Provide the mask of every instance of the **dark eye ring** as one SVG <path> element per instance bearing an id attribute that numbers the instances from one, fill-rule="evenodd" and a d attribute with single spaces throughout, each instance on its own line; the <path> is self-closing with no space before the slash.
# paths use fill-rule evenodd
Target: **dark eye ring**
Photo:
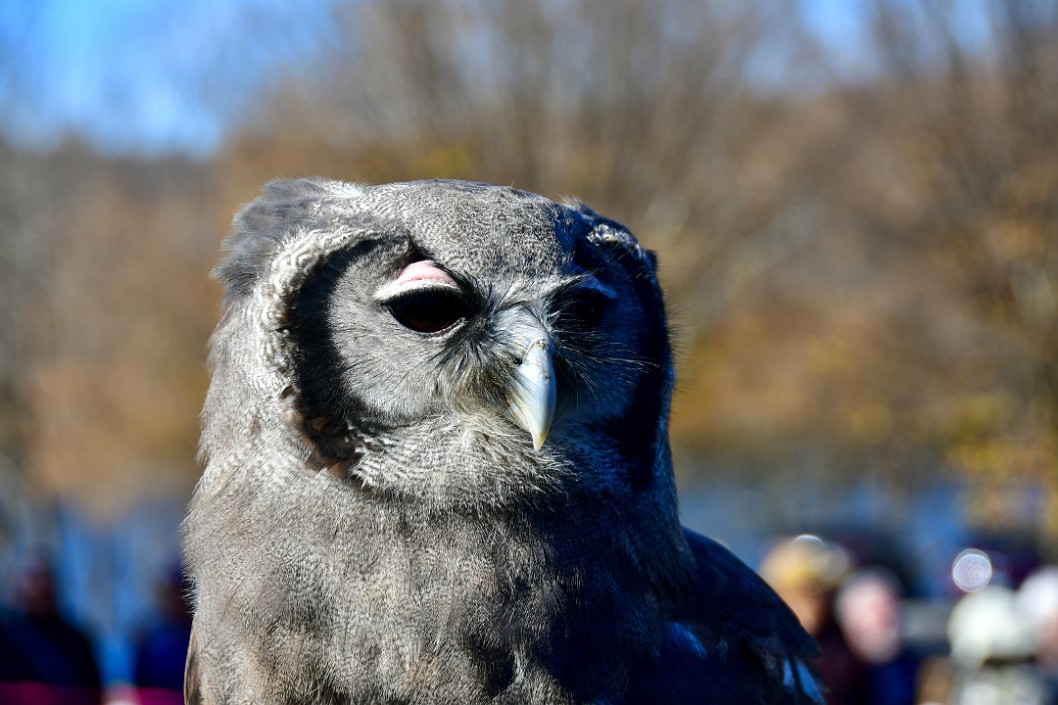
<path id="1" fill-rule="evenodd" d="M 462 293 L 455 289 L 446 287 L 424 287 L 400 294 L 383 303 L 383 307 L 404 327 L 422 334 L 434 334 L 446 331 L 469 317 L 471 313 L 470 308 Z"/>

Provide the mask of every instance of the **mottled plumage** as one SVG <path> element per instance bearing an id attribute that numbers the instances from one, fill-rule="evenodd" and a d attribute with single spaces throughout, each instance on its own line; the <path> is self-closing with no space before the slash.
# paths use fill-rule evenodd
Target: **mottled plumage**
<path id="1" fill-rule="evenodd" d="M 195 628 L 185 685 L 187 703 L 222 704 L 589 703 L 602 704 L 808 702 L 820 696 L 810 669 L 815 647 L 780 600 L 729 551 L 679 527 L 666 425 L 674 370 L 654 259 L 627 230 L 580 205 L 565 205 L 507 187 L 449 181 L 363 186 L 312 179 L 274 183 L 238 214 L 217 275 L 226 287 L 224 315 L 211 340 L 212 379 L 203 414 L 202 456 L 206 465 L 185 524 L 185 549 L 195 588 Z"/>

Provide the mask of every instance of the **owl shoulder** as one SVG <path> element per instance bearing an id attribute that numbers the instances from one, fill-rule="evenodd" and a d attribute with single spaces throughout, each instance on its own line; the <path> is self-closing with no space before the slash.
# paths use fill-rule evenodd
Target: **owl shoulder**
<path id="1" fill-rule="evenodd" d="M 824 701 L 817 671 L 818 646 L 801 626 L 792 611 L 758 575 L 727 549 L 715 541 L 685 529 L 684 534 L 696 562 L 696 580 L 693 590 L 677 610 L 667 645 L 679 658 L 701 661 L 701 673 L 720 674 L 733 682 L 733 690 L 749 688 L 754 692 L 745 694 L 745 702 L 792 703 L 820 703 Z"/>

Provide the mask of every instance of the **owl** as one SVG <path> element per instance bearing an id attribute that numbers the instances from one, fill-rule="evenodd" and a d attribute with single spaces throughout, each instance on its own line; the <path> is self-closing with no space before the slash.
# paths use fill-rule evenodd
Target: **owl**
<path id="1" fill-rule="evenodd" d="M 675 372 L 655 258 L 625 228 L 578 203 L 562 204 L 515 188 L 455 181 L 425 181 L 373 186 L 307 179 L 275 182 L 237 215 L 216 275 L 224 285 L 224 312 L 210 342 L 211 381 L 204 406 L 201 454 L 205 467 L 183 527 L 187 568 L 194 585 L 194 630 L 185 679 L 185 702 L 210 705 L 576 703 L 602 705 L 823 702 L 814 671 L 815 646 L 780 599 L 750 570 L 717 543 L 680 527 L 667 428 Z"/>

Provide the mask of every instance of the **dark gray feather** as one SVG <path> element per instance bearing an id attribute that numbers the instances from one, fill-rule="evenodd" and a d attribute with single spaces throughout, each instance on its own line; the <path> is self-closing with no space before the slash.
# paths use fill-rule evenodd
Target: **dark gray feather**
<path id="1" fill-rule="evenodd" d="M 624 227 L 579 205 L 563 205 L 521 190 L 445 180 L 369 186 L 309 179 L 275 182 L 237 215 L 216 275 L 226 286 L 225 312 L 210 341 L 211 382 L 203 413 L 202 457 L 206 465 L 185 522 L 185 550 L 195 586 L 195 626 L 185 685 L 186 702 L 225 705 L 269 703 L 567 703 L 711 703 L 802 702 L 814 689 L 811 642 L 775 595 L 749 570 L 712 541 L 683 532 L 679 524 L 667 429 L 674 368 L 655 258 Z M 540 450 L 507 408 L 524 362 L 541 340 L 558 389 L 549 435 Z M 379 292 L 414 291 L 401 273 L 429 271 L 446 294 L 422 299 L 427 307 L 459 299 L 451 325 L 420 331 Z"/>

